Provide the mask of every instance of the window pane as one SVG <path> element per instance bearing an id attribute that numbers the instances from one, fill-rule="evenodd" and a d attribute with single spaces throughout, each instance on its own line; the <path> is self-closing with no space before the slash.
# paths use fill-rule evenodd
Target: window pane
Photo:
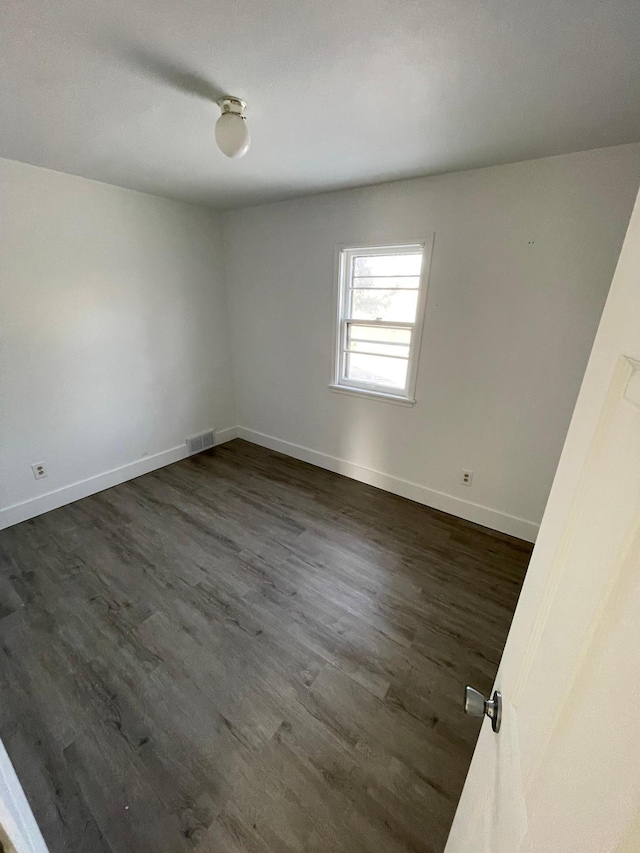
<path id="1" fill-rule="evenodd" d="M 408 361 L 401 359 L 383 357 L 383 356 L 346 353 L 346 379 L 387 386 L 398 389 L 405 389 Z"/>
<path id="2" fill-rule="evenodd" d="M 352 276 L 420 276 L 422 261 L 422 252 L 413 254 L 366 255 L 354 256 L 353 263 Z"/>
<path id="3" fill-rule="evenodd" d="M 397 357 L 408 358 L 409 354 L 409 346 L 399 346 L 377 342 L 351 341 L 348 348 L 352 352 L 360 352 L 374 354 L 385 355 L 391 357 Z"/>
<path id="4" fill-rule="evenodd" d="M 349 324 L 349 339 L 355 341 L 366 340 L 404 344 L 410 344 L 412 331 L 410 329 L 382 327 L 378 326 L 370 326 L 358 324 Z"/>
<path id="5" fill-rule="evenodd" d="M 364 277 L 354 276 L 352 280 L 352 286 L 359 288 L 365 287 L 370 288 L 419 288 L 420 280 L 419 276 L 389 277 L 390 276 L 376 277 Z"/>
<path id="6" fill-rule="evenodd" d="M 417 308 L 418 291 L 401 291 L 376 289 L 351 290 L 351 318 L 360 319 L 409 322 L 414 322 Z"/>
<path id="7" fill-rule="evenodd" d="M 349 326 L 348 331 L 347 349 L 351 352 L 364 352 L 390 356 L 408 358 L 411 330 L 381 329 L 387 336 L 387 340 L 382 340 L 377 336 L 368 333 L 379 331 L 379 327 L 367 327 Z M 407 336 L 405 343 L 390 339 L 390 334 L 402 332 Z"/>

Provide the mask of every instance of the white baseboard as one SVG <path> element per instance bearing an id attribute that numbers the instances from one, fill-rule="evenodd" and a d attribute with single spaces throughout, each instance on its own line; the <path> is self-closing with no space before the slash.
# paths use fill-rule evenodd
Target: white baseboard
<path id="1" fill-rule="evenodd" d="M 72 484 L 0 510 L 0 530 L 112 487 L 188 457 L 186 444 L 184 444 L 135 461 L 87 479 Z M 237 437 L 237 427 L 233 427 L 215 431 L 216 446 Z"/>
<path id="2" fill-rule="evenodd" d="M 238 437 L 238 428 L 235 426 L 220 430 L 215 430 L 215 446 L 225 443 Z"/>
<path id="3" fill-rule="evenodd" d="M 243 427 L 232 427 L 216 431 L 216 445 L 241 437 L 251 442 L 412 500 L 425 505 L 531 542 L 535 540 L 540 525 L 469 501 L 326 454 Z M 0 510 L 0 530 L 73 502 L 180 460 L 188 456 L 186 444 L 149 456 L 104 473 Z"/>
<path id="4" fill-rule="evenodd" d="M 256 444 L 390 492 L 425 505 L 530 542 L 534 542 L 539 528 L 538 524 L 399 478 L 323 453 L 243 427 L 238 427 L 237 436 Z"/>

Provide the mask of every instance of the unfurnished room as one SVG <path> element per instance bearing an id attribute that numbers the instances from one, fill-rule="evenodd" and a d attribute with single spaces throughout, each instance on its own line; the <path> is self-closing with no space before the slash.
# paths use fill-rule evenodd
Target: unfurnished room
<path id="1" fill-rule="evenodd" d="M 639 853 L 640 842 L 640 214 L 640 4 L 624 1 L 331 0 L 310 2 L 4 0 L 0 12 L 0 852 L 34 853 Z"/>

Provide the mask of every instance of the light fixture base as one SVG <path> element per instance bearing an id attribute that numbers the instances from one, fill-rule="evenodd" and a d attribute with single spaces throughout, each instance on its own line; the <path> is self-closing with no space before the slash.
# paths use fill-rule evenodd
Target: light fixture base
<path id="1" fill-rule="evenodd" d="M 223 114 L 228 113 L 234 113 L 242 116 L 247 105 L 243 100 L 232 96 L 224 96 L 216 100 Z"/>

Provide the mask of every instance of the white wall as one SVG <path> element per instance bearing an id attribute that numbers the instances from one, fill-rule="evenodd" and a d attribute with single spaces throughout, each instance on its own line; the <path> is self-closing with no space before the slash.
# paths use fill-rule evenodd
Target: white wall
<path id="1" fill-rule="evenodd" d="M 535 538 L 640 179 L 640 145 L 629 145 L 510 165 L 341 192 L 234 212 L 224 215 L 224 242 L 240 435 L 518 536 Z M 415 408 L 330 392 L 335 246 L 340 243 L 388 242 L 414 238 L 436 232 Z M 472 488 L 458 483 L 462 467 L 475 471 Z"/>
<path id="2" fill-rule="evenodd" d="M 219 218 L 206 210 L 11 161 L 0 160 L 0 321 L 2 348 L 0 355 L 0 522 L 3 526 L 185 456 L 185 437 L 210 427 L 223 429 L 235 426 Z M 35 482 L 30 465 L 43 460 L 49 477 Z"/>
<path id="3" fill-rule="evenodd" d="M 325 195 L 224 214 L 224 262 L 218 215 L 197 208 L 10 161 L 0 161 L 0 383 L 0 527 L 183 457 L 185 436 L 212 427 L 231 437 L 238 422 L 245 437 L 488 525 L 529 538 L 535 536 L 640 178 L 640 144 Z M 330 389 L 335 244 L 411 239 L 436 232 L 415 408 L 335 394 Z M 225 265 L 231 318 L 238 417 L 234 412 L 224 280 Z M 50 476 L 35 482 L 29 465 L 44 460 Z M 471 489 L 458 484 L 462 467 L 475 471 Z"/>

